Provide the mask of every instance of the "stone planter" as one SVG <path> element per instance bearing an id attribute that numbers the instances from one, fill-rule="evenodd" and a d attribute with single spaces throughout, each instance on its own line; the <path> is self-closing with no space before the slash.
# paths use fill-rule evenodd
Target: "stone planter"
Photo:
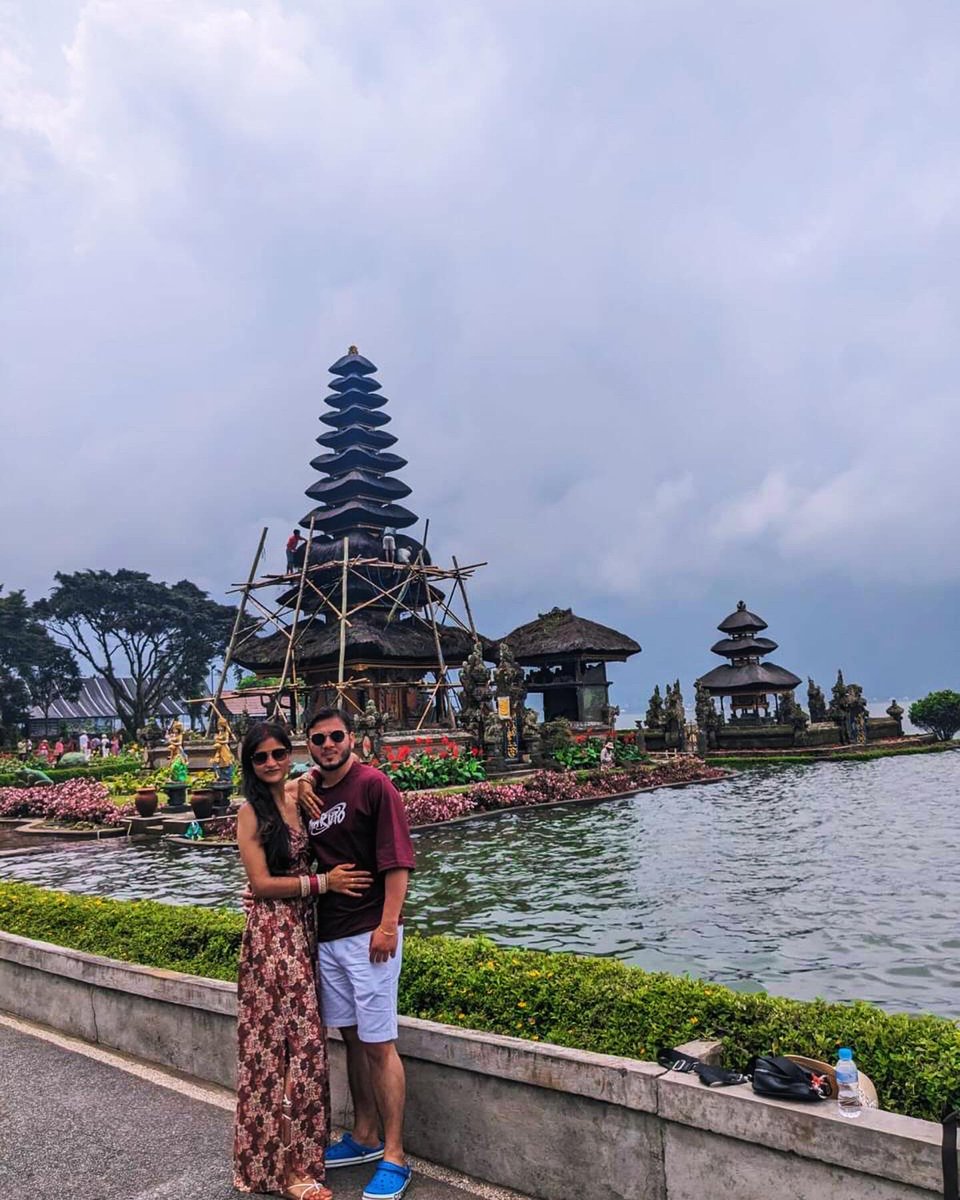
<path id="1" fill-rule="evenodd" d="M 212 816 L 214 812 L 214 791 L 208 787 L 191 791 L 190 796 L 190 805 L 197 820 L 203 820 Z"/>
<path id="2" fill-rule="evenodd" d="M 187 783 L 172 783 L 163 785 L 163 790 L 167 797 L 167 810 L 173 812 L 179 812 L 186 811 L 187 806 L 186 801 L 187 787 Z"/>
<path id="3" fill-rule="evenodd" d="M 157 792 L 155 788 L 139 788 L 135 795 L 134 803 L 138 816 L 146 818 L 151 817 L 156 813 L 159 802 Z"/>
<path id="4" fill-rule="evenodd" d="M 226 814 L 230 806 L 230 799 L 233 789 L 233 783 L 214 783 L 209 789 L 213 796 L 213 804 L 214 812 L 220 815 Z"/>

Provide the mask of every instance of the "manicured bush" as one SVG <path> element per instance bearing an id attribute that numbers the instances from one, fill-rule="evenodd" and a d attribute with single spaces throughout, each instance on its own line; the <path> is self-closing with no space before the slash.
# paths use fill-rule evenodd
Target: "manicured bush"
<path id="1" fill-rule="evenodd" d="M 699 1037 L 723 1037 L 726 1064 L 742 1067 L 753 1054 L 797 1052 L 832 1061 L 840 1045 L 852 1045 L 859 1065 L 875 1082 L 885 1109 L 937 1121 L 943 1101 L 960 1098 L 960 1023 L 942 1018 L 887 1013 L 870 1005 L 794 1001 L 764 994 L 740 993 L 708 982 L 640 970 L 613 960 L 499 947 L 486 938 L 422 938 L 412 934 L 406 938 L 400 992 L 402 1013 L 474 1029 L 651 1061 L 659 1050 Z M 244 917 L 220 910 L 89 898 L 48 891 L 25 884 L 0 884 L 0 930 L 119 959 L 219 979 L 234 979 Z"/>
<path id="2" fill-rule="evenodd" d="M 54 782 L 61 782 L 72 779 L 84 779 L 101 780 L 128 773 L 137 768 L 139 760 L 137 756 L 129 754 L 106 759 L 93 759 L 89 765 L 64 768 L 58 767 L 40 767 Z M 13 771 L 0 773 L 0 787 L 18 786 L 17 774 Z"/>
<path id="3" fill-rule="evenodd" d="M 46 890 L 26 884 L 2 883 L 0 887 L 0 929 L 22 936 L 120 960 L 217 979 L 234 980 L 244 919 L 241 914 L 206 908 L 167 905 L 151 901 L 124 901 L 88 897 Z"/>

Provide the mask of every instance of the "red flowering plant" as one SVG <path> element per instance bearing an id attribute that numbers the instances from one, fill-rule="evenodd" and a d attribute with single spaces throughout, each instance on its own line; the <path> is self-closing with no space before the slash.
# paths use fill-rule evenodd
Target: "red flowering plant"
<path id="1" fill-rule="evenodd" d="M 478 757 L 470 754 L 462 754 L 460 746 L 446 737 L 442 737 L 435 752 L 424 750 L 414 755 L 409 745 L 403 745 L 396 749 L 385 747 L 386 762 L 380 766 L 400 791 L 413 791 L 467 784 L 485 779 L 485 767 Z"/>
<path id="2" fill-rule="evenodd" d="M 570 745 L 557 747 L 553 756 L 560 765 L 568 769 L 588 769 L 599 765 L 601 751 L 606 739 L 587 735 L 578 735 Z M 636 747 L 636 735 L 632 734 L 625 737 L 617 735 L 613 738 L 615 764 L 639 763 L 649 761 L 647 756 Z"/>

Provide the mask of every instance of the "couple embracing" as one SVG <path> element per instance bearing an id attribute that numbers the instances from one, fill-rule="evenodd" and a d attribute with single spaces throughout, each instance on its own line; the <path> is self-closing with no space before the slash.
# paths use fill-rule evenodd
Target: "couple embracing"
<path id="1" fill-rule="evenodd" d="M 296 783 L 288 780 L 293 746 L 283 725 L 261 724 L 251 728 L 240 747 L 245 802 L 238 815 L 238 845 L 249 883 L 248 915 L 242 942 L 238 980 L 238 1096 L 234 1155 L 236 1187 L 242 1191 L 276 1193 L 294 1200 L 329 1200 L 324 1168 L 370 1163 L 374 1167 L 363 1200 L 399 1200 L 411 1180 L 401 1141 L 406 1079 L 397 1048 L 397 992 L 402 950 L 402 909 L 414 857 L 404 806 L 387 775 L 356 760 L 350 716 L 339 710 L 321 707 L 308 720 L 305 733 L 315 768 Z M 354 1118 L 353 1130 L 329 1146 L 330 1109 L 326 1027 L 339 1028 L 344 1039 Z"/>

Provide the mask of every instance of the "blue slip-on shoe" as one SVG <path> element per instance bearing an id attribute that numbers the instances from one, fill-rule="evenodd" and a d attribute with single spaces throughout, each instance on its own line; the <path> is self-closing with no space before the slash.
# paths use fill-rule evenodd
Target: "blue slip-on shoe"
<path id="1" fill-rule="evenodd" d="M 373 1177 L 362 1194 L 362 1200 L 400 1200 L 410 1183 L 412 1176 L 411 1168 L 384 1160 L 379 1165 Z"/>
<path id="2" fill-rule="evenodd" d="M 325 1164 L 327 1168 L 357 1165 L 375 1161 L 383 1157 L 384 1145 L 381 1141 L 377 1147 L 367 1147 L 356 1142 L 349 1133 L 345 1133 L 338 1142 L 331 1145 L 327 1150 L 325 1156 Z"/>

